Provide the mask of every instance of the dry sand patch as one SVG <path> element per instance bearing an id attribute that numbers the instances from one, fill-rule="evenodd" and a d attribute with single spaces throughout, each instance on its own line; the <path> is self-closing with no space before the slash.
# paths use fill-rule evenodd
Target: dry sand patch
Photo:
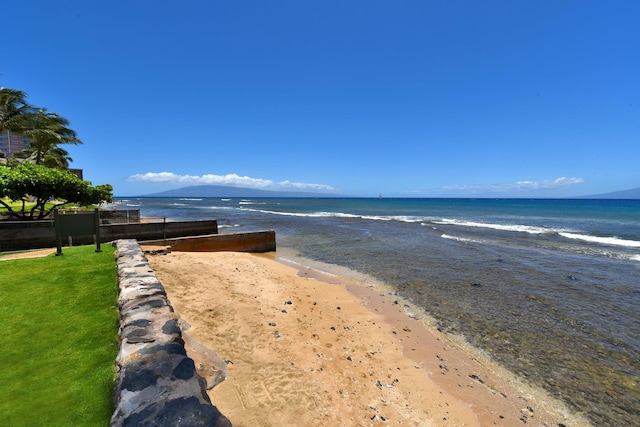
<path id="1" fill-rule="evenodd" d="M 406 315 L 406 307 L 377 290 L 344 281 L 332 284 L 296 275 L 297 271 L 268 257 L 242 253 L 196 253 L 174 252 L 167 255 L 149 256 L 150 264 L 165 287 L 176 310 L 190 326 L 189 334 L 228 362 L 227 379 L 209 392 L 213 402 L 236 426 L 300 426 L 325 425 L 364 426 L 391 425 L 432 426 L 515 426 L 519 425 L 552 426 L 567 422 L 550 402 L 531 395 L 460 349 L 443 335 Z"/>

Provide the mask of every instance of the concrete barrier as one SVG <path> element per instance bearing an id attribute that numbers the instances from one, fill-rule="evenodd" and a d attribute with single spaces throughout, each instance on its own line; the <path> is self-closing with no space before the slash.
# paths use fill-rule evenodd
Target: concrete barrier
<path id="1" fill-rule="evenodd" d="M 211 402 L 206 392 L 206 380 L 197 374 L 193 359 L 187 356 L 185 345 L 178 323 L 178 317 L 168 299 L 164 288 L 153 273 L 146 258 L 135 240 L 118 240 L 116 244 L 116 260 L 118 269 L 120 322 L 119 334 L 120 346 L 116 361 L 117 377 L 114 393 L 115 409 L 111 421 L 111 426 L 198 426 L 231 427 L 230 423 Z"/>
<path id="2" fill-rule="evenodd" d="M 213 252 L 224 251 L 247 252 L 268 252 L 276 250 L 276 242 L 275 231 L 270 230 L 268 231 L 261 231 L 240 233 L 218 234 L 199 236 L 184 237 L 147 241 L 141 241 L 140 244 L 147 245 L 154 245 L 169 246 L 172 251 L 195 252 Z"/>
<path id="3" fill-rule="evenodd" d="M 120 239 L 152 240 L 190 236 L 217 234 L 218 228 L 216 220 L 204 220 L 202 221 L 189 221 L 117 224 L 105 224 L 100 226 L 101 243 L 109 242 Z M 24 222 L 0 222 L 0 251 L 10 251 L 56 247 L 55 227 L 53 221 L 26 221 Z M 85 245 L 94 243 L 94 235 L 72 236 L 73 245 Z M 63 236 L 63 244 L 67 244 L 68 240 L 67 236 Z"/>
<path id="4" fill-rule="evenodd" d="M 171 238 L 189 236 L 193 236 L 218 233 L 217 220 L 201 220 L 199 221 L 188 221 L 147 223 L 117 224 L 101 225 L 100 232 L 104 242 L 113 241 L 119 239 L 135 239 L 139 241 L 144 240 Z"/>
<path id="5" fill-rule="evenodd" d="M 10 221 L 0 221 L 0 251 L 9 251 L 29 249 L 51 248 L 56 246 L 55 235 L 55 225 L 53 220 L 47 220 L 45 221 L 22 221 L 18 222 Z"/>

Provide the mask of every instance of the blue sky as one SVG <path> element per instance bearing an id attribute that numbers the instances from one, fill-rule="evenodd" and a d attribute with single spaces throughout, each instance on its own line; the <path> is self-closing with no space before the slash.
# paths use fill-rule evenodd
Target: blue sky
<path id="1" fill-rule="evenodd" d="M 314 1 L 187 1 L 139 0 L 100 2 L 81 0 L 2 1 L 2 53 L 0 57 L 0 86 L 26 91 L 30 102 L 66 117 L 85 145 L 64 147 L 93 184 L 111 183 L 117 196 L 142 195 L 199 183 L 278 189 L 321 191 L 360 196 L 561 197 L 583 195 L 640 187 L 640 1 L 442 1 Z"/>

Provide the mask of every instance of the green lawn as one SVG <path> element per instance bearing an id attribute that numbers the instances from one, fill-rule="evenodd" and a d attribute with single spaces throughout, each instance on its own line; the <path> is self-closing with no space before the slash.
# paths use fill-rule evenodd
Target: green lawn
<path id="1" fill-rule="evenodd" d="M 107 426 L 113 410 L 112 395 L 115 375 L 114 362 L 117 351 L 118 314 L 116 305 L 117 293 L 117 274 L 113 246 L 103 244 L 101 253 L 95 253 L 95 246 L 63 248 L 64 256 L 51 255 L 43 258 L 0 261 L 0 424 L 4 426 Z"/>
<path id="2" fill-rule="evenodd" d="M 2 198 L 3 201 L 10 206 L 13 211 L 20 212 L 22 209 L 22 201 L 12 201 L 7 198 Z M 77 203 L 71 203 L 67 205 L 64 205 L 61 209 L 93 210 L 94 206 L 83 207 L 79 207 Z M 3 215 L 8 218 L 8 209 L 4 205 L 0 204 L 0 216 Z M 25 210 L 28 212 L 35 204 L 34 202 L 25 202 Z M 47 210 L 52 208 L 55 204 L 51 202 L 47 202 L 45 206 Z M 53 219 L 53 214 L 50 216 L 44 219 Z M 37 210 L 36 215 L 40 212 Z"/>

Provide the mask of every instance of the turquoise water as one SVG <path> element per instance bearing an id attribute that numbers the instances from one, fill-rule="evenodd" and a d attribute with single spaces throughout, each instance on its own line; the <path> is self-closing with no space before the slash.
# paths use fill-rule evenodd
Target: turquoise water
<path id="1" fill-rule="evenodd" d="M 218 219 L 221 232 L 275 229 L 279 248 L 288 247 L 306 258 L 343 266 L 372 276 L 394 287 L 397 293 L 425 309 L 445 332 L 463 335 L 467 341 L 491 354 L 493 358 L 520 376 L 539 385 L 591 419 L 595 425 L 640 425 L 640 309 L 640 200 L 405 199 L 146 199 L 123 200 L 119 207 L 139 207 L 143 216 L 159 216 L 175 220 Z"/>

